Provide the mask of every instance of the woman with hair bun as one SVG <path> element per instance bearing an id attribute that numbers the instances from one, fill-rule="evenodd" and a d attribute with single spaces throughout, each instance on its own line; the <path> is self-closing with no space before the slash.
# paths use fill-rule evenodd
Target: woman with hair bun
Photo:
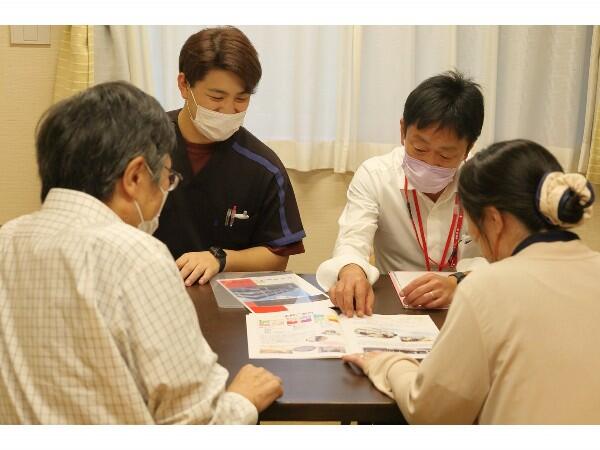
<path id="1" fill-rule="evenodd" d="M 580 174 L 564 173 L 556 158 L 542 146 L 528 140 L 513 140 L 493 144 L 466 162 L 460 174 L 458 191 L 465 211 L 470 233 L 479 244 L 485 257 L 493 263 L 472 273 L 457 289 L 445 323 L 431 353 L 421 365 L 405 354 L 374 353 L 347 356 L 345 360 L 359 365 L 379 389 L 396 400 L 408 423 L 483 423 L 487 424 L 564 423 L 600 423 L 600 352 L 595 348 L 600 339 L 600 253 L 591 250 L 572 232 L 566 230 L 578 225 L 591 216 L 594 194 L 591 184 Z"/>

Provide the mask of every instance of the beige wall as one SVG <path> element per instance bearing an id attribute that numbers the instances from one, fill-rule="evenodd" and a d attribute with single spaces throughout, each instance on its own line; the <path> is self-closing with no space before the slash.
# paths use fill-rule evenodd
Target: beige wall
<path id="1" fill-rule="evenodd" d="M 62 31 L 62 26 L 51 26 L 51 46 L 10 46 L 10 27 L 3 24 L 0 28 L 0 166 L 2 174 L 0 178 L 0 224 L 20 215 L 30 212 L 38 208 L 40 204 L 39 196 L 40 188 L 35 158 L 34 137 L 35 127 L 40 116 L 51 104 L 59 43 Z"/>
<path id="2" fill-rule="evenodd" d="M 353 174 L 335 174 L 330 170 L 324 170 L 308 172 L 300 172 L 293 170 L 288 170 L 300 210 L 302 220 L 307 236 L 304 242 L 306 251 L 303 255 L 292 256 L 289 261 L 288 269 L 295 272 L 303 273 L 314 273 L 319 264 L 324 260 L 330 258 L 338 231 L 337 221 L 346 203 L 346 191 Z"/>

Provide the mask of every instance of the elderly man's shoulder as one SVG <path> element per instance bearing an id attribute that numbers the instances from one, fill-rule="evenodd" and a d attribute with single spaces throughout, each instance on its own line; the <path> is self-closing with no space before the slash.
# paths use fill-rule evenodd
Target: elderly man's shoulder
<path id="1" fill-rule="evenodd" d="M 116 258 L 120 258 L 121 261 L 130 265 L 165 262 L 169 264 L 174 264 L 173 259 L 167 248 L 162 242 L 150 235 L 136 228 L 124 223 L 116 223 L 102 227 L 94 233 L 94 246 L 96 251 L 107 254 L 112 254 Z"/>

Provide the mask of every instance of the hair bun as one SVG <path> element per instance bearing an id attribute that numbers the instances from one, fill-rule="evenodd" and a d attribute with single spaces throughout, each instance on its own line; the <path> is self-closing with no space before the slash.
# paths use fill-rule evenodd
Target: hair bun
<path id="1" fill-rule="evenodd" d="M 583 175 L 575 173 L 549 172 L 539 181 L 536 198 L 536 205 L 539 211 L 549 223 L 564 228 L 568 228 L 576 226 L 580 224 L 591 216 L 592 212 L 591 206 L 595 199 L 594 191 L 592 186 Z"/>

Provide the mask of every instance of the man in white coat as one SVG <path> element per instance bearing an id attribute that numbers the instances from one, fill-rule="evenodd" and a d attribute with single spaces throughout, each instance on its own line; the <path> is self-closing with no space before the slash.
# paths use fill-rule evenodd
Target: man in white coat
<path id="1" fill-rule="evenodd" d="M 367 160 L 357 170 L 348 189 L 346 206 L 338 222 L 340 227 L 332 258 L 322 263 L 317 270 L 317 278 L 322 287 L 329 291 L 332 302 L 350 317 L 355 313 L 359 316 L 372 314 L 374 299 L 372 287 L 380 274 L 398 270 L 413 271 L 460 271 L 451 277 L 431 273 L 418 278 L 403 288 L 404 302 L 409 305 L 436 308 L 448 306 L 458 282 L 476 265 L 485 263 L 483 258 L 479 258 L 479 249 L 467 238 L 462 209 L 457 193 L 456 172 L 467 156 L 480 134 L 484 116 L 483 96 L 478 85 L 456 72 L 449 72 L 425 80 L 408 95 L 400 123 L 402 147 L 395 148 L 390 153 Z M 374 266 L 370 261 L 372 249 L 375 257 Z"/>

